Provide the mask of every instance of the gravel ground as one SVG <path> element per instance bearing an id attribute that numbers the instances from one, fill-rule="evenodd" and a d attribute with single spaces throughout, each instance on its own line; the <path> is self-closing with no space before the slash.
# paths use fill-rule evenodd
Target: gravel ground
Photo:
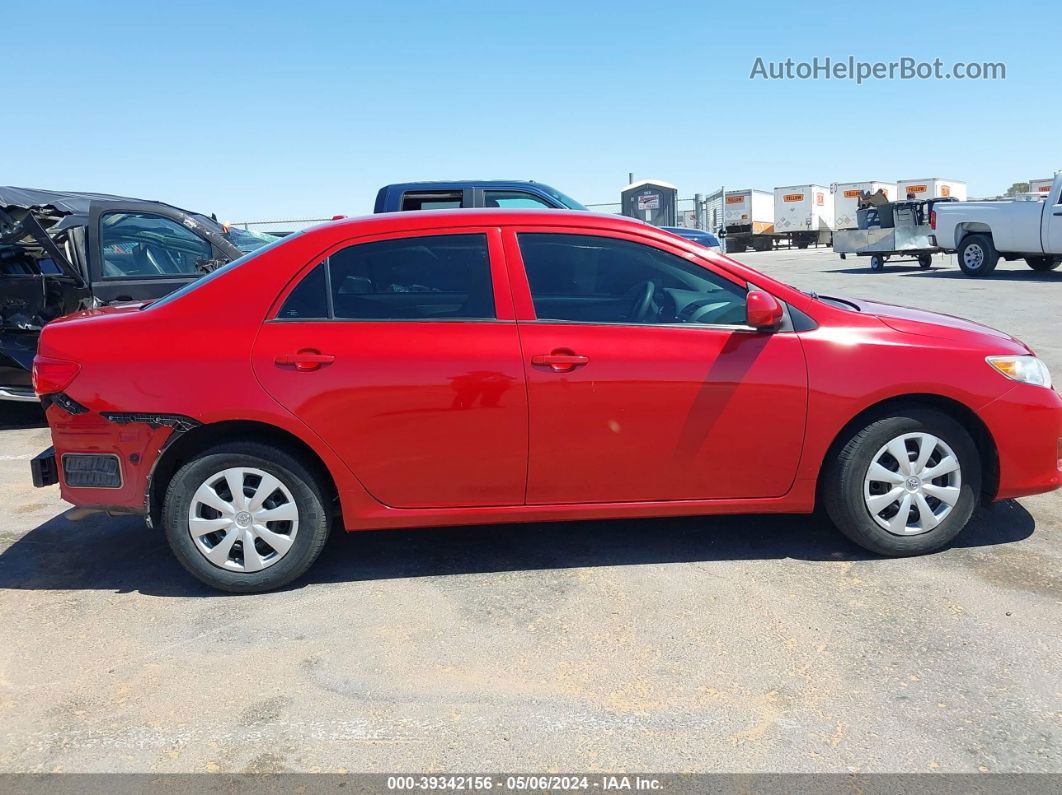
<path id="1" fill-rule="evenodd" d="M 288 591 L 251 597 L 219 596 L 200 587 L 174 562 L 162 537 L 134 518 L 67 522 L 57 490 L 30 487 L 27 459 L 50 443 L 33 412 L 7 406 L 0 438 L 0 771 L 369 771 L 422 770 L 881 771 L 1062 771 L 1062 552 L 1062 493 L 1008 502 L 982 513 L 951 549 L 918 559 L 884 560 L 862 553 L 814 517 L 744 517 L 597 522 L 361 533 L 334 537 L 308 578 Z M 823 250 L 740 255 L 744 261 L 803 288 L 910 304 L 975 318 L 1010 331 L 1032 344 L 1062 378 L 1062 343 L 1058 338 L 1062 273 L 1036 274 L 1021 264 L 1003 265 L 991 280 L 966 280 L 945 257 L 929 272 L 898 264 L 879 274 Z"/>

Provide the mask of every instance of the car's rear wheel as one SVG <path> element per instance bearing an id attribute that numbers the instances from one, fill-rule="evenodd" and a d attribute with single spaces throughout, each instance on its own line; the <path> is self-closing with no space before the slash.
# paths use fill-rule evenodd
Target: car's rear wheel
<path id="1" fill-rule="evenodd" d="M 994 271 L 999 259 L 999 255 L 990 236 L 981 234 L 974 234 L 966 237 L 962 240 L 957 253 L 957 257 L 960 268 L 965 275 L 978 277 L 987 275 Z"/>
<path id="2" fill-rule="evenodd" d="M 318 481 L 298 459 L 281 450 L 257 443 L 235 442 L 208 449 L 181 467 L 172 477 L 164 501 L 163 522 L 169 544 L 182 565 L 203 583 L 224 591 L 244 593 L 260 592 L 278 588 L 304 573 L 319 555 L 329 531 L 328 513 Z"/>
<path id="3" fill-rule="evenodd" d="M 977 448 L 966 430 L 952 418 L 933 410 L 912 408 L 871 422 L 851 435 L 824 474 L 822 495 L 827 512 L 842 533 L 861 546 L 881 555 L 904 556 L 926 553 L 944 547 L 965 527 L 973 512 L 980 489 L 981 464 Z"/>
<path id="4" fill-rule="evenodd" d="M 1025 259 L 1030 268 L 1038 272 L 1045 272 L 1053 270 L 1057 268 L 1062 264 L 1062 260 L 1047 256 L 1034 256 L 1032 257 L 1026 257 Z"/>

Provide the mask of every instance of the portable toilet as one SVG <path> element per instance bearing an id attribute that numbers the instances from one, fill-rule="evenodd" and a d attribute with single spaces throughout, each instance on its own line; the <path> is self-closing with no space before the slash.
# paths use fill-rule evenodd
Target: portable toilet
<path id="1" fill-rule="evenodd" d="M 656 226 L 672 226 L 676 225 L 677 189 L 673 184 L 657 180 L 644 180 L 626 186 L 621 192 L 621 211 L 623 215 L 645 221 Z"/>

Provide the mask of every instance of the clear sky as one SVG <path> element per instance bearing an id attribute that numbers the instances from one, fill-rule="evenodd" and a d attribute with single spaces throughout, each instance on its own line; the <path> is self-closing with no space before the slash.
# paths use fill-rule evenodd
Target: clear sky
<path id="1" fill-rule="evenodd" d="M 2 23 L 5 99 L 0 108 L 0 184 L 116 193 L 159 199 L 235 221 L 355 214 L 371 210 L 376 189 L 386 182 L 446 178 L 530 178 L 545 181 L 587 203 L 617 201 L 628 174 L 674 182 L 682 197 L 718 188 L 940 176 L 968 181 L 971 196 L 1000 193 L 1015 181 L 1048 176 L 1062 167 L 1062 124 L 1056 66 L 1062 2 L 922 2 L 909 3 L 693 2 L 364 2 L 75 2 L 56 0 L 6 3 Z M 754 60 L 845 58 L 869 60 L 1005 61 L 1006 81 L 750 81 Z"/>

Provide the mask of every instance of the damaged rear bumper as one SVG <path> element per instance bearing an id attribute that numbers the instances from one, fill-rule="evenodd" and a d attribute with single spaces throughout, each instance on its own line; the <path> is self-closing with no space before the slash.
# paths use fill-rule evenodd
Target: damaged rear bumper
<path id="1" fill-rule="evenodd" d="M 62 498 L 78 507 L 124 513 L 145 513 L 149 510 L 151 474 L 161 455 L 176 438 L 201 423 L 190 417 L 176 414 L 100 411 L 91 410 L 64 394 L 46 395 L 43 400 L 55 448 L 43 453 L 30 463 L 35 486 L 59 482 Z"/>

